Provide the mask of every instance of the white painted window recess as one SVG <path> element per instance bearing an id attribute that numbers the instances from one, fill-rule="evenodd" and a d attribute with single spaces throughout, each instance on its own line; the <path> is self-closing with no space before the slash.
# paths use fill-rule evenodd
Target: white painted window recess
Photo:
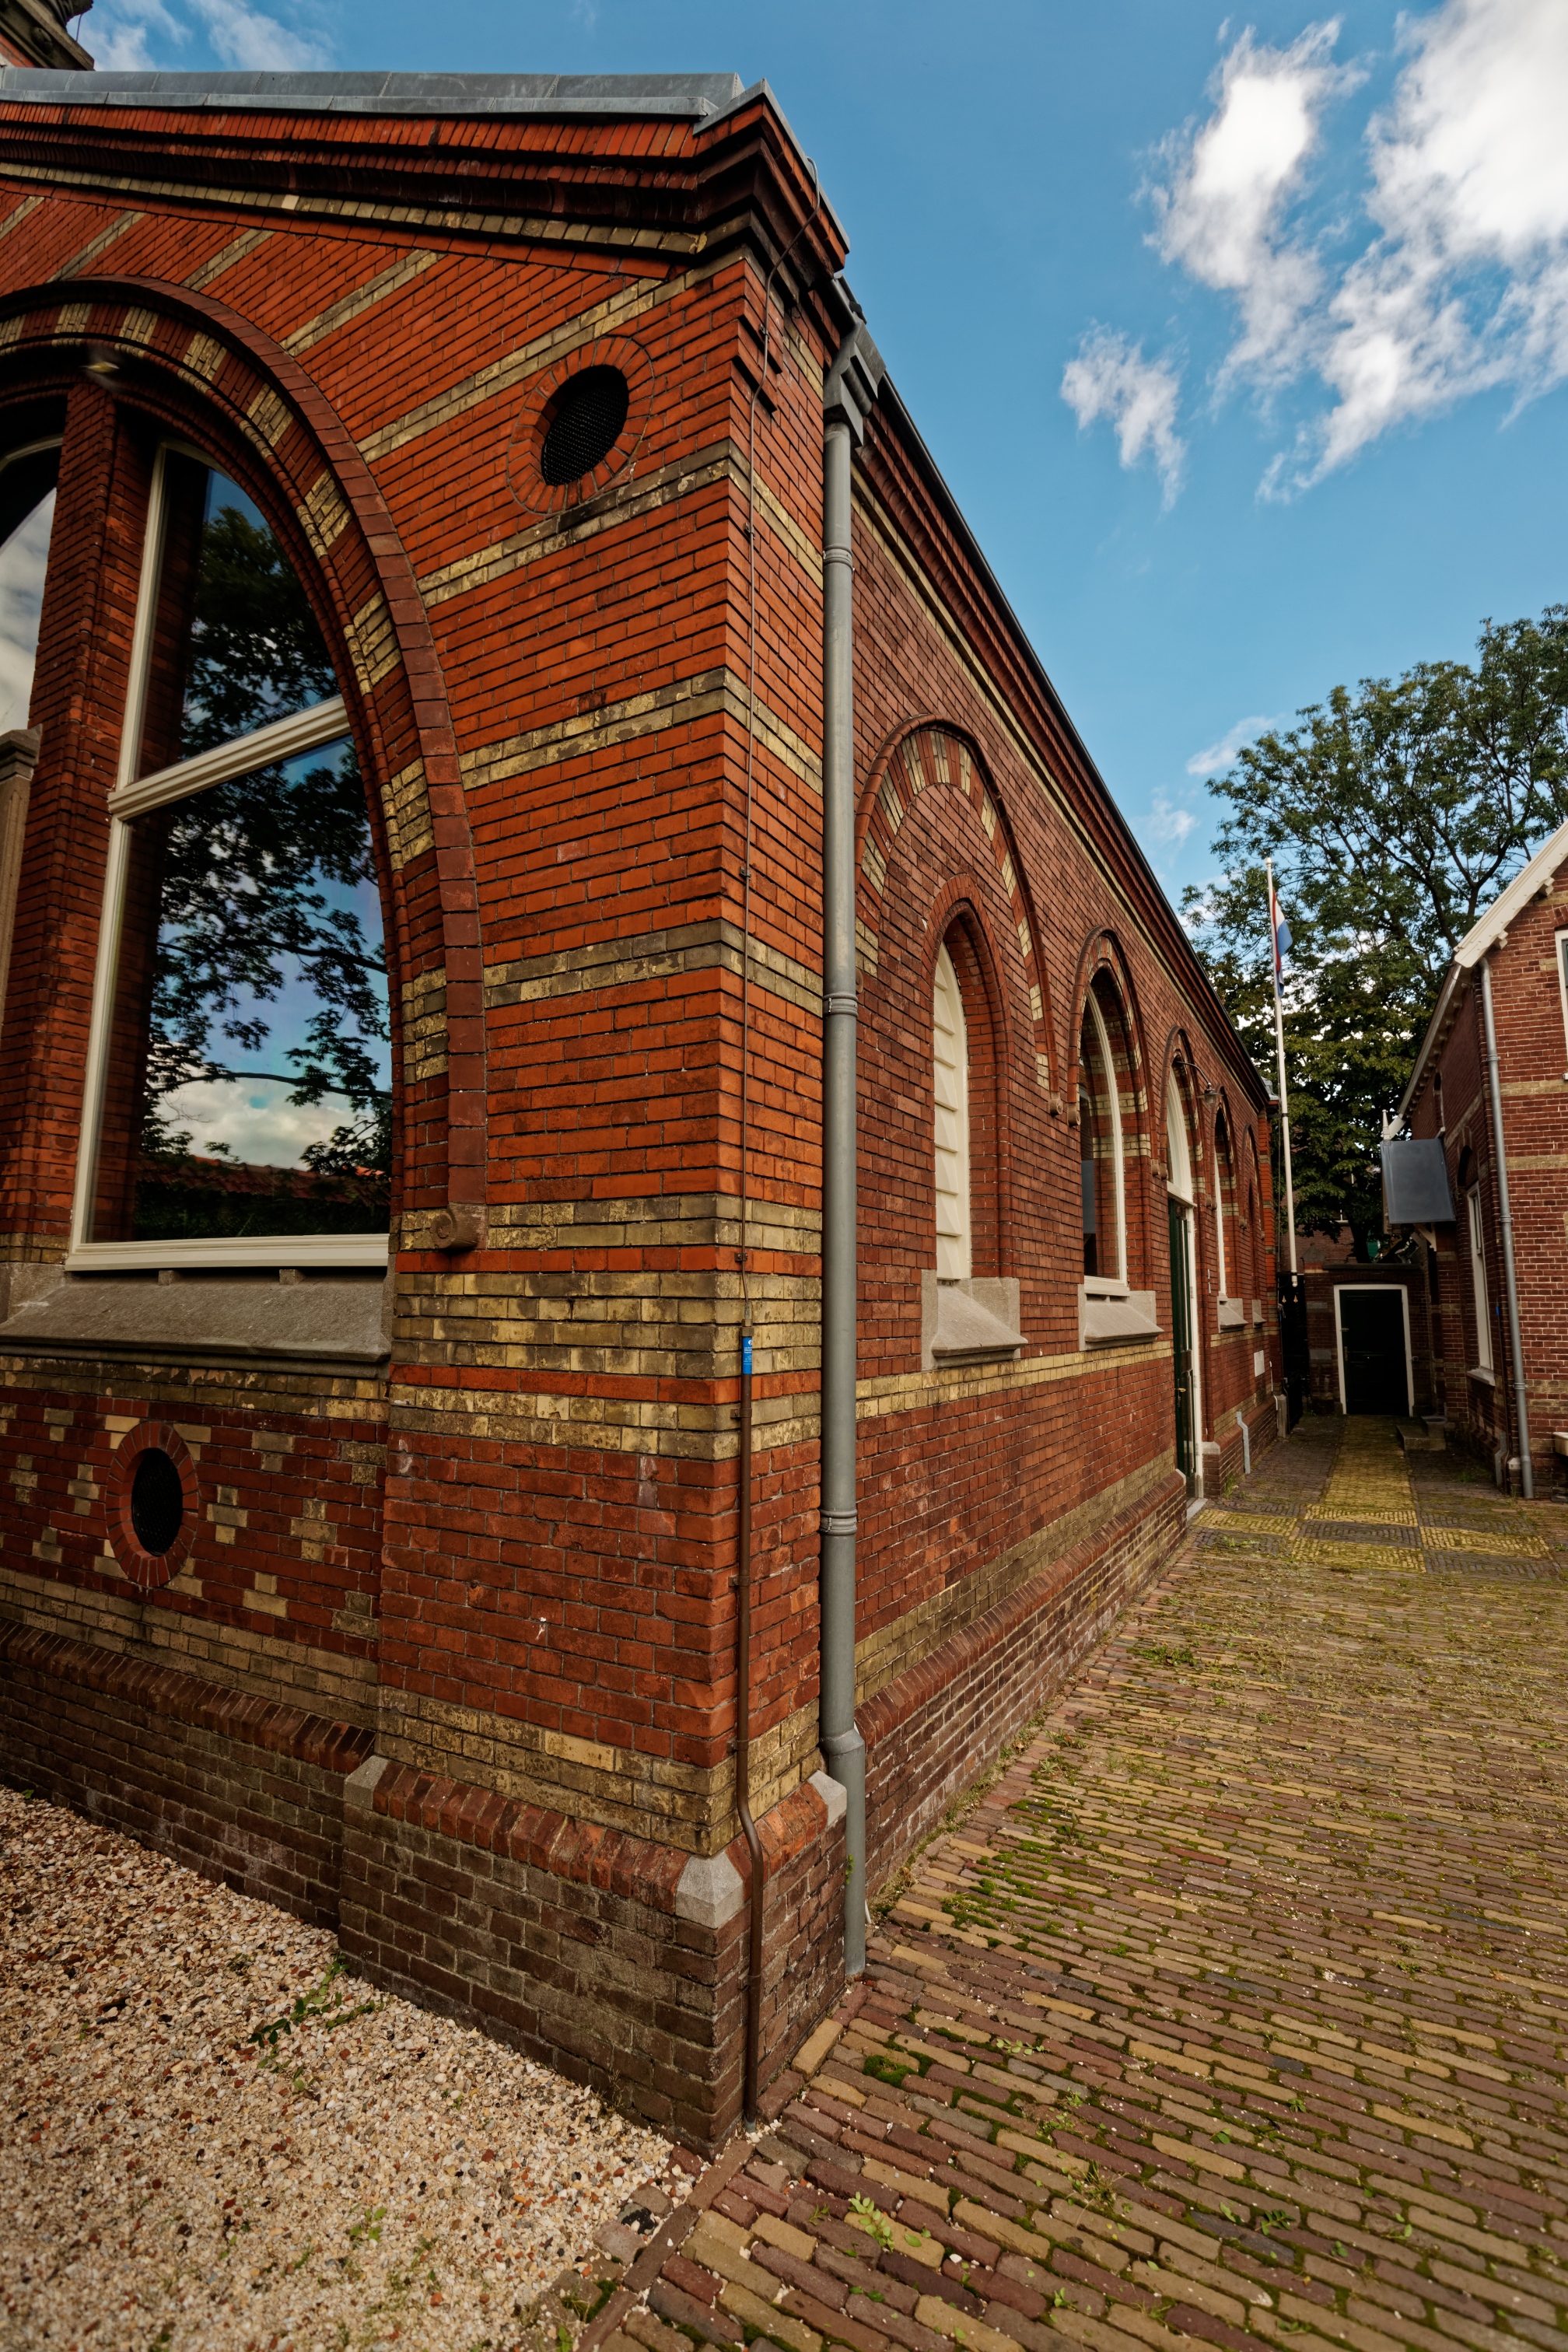
<path id="1" fill-rule="evenodd" d="M 1087 998 L 1079 1046 L 1080 1073 L 1079 1109 L 1085 1286 L 1090 1295 L 1124 1295 L 1127 1287 L 1125 1171 L 1120 1081 L 1109 1025 L 1093 988 Z"/>
<path id="2" fill-rule="evenodd" d="M 1468 1228 L 1477 1339 L 1477 1370 L 1490 1376 L 1495 1370 L 1486 1267 L 1485 1234 L 1480 1191 L 1478 1184 L 1467 1195 Z"/>
<path id="3" fill-rule="evenodd" d="M 967 1027 L 956 972 L 945 944 L 939 949 L 934 972 L 932 1026 L 937 1274 L 939 1281 L 966 1281 L 972 1273 L 972 1231 Z"/>

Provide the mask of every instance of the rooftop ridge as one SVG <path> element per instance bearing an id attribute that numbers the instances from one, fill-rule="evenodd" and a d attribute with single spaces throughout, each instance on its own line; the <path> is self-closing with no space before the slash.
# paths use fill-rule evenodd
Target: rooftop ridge
<path id="1" fill-rule="evenodd" d="M 378 114 L 419 113 L 613 118 L 626 117 L 703 120 L 729 108 L 742 93 L 741 77 L 733 73 L 616 75 L 466 74 L 359 71 L 98 72 L 7 67 L 0 69 L 0 101 L 98 106 L 280 110 Z"/>

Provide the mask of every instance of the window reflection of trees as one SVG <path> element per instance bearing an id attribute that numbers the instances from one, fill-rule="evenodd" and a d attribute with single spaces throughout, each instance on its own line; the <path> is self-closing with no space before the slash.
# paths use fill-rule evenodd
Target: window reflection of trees
<path id="1" fill-rule="evenodd" d="M 171 799 L 131 820 L 95 1190 L 94 1239 L 186 1239 L 386 1230 L 392 1149 L 387 974 L 363 782 L 348 737 Z M 169 770 L 323 702 L 337 690 L 328 650 L 284 550 L 249 499 L 223 476 L 178 452 L 164 453 L 161 552 L 138 746 L 140 774 Z M 320 1111 L 314 1138 L 297 1147 L 300 1112 Z M 251 1139 L 243 1151 L 193 1122 Z"/>

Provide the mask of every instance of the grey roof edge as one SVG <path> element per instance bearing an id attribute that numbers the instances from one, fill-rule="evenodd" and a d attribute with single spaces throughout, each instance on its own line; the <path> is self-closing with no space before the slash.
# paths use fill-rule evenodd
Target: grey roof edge
<path id="1" fill-rule="evenodd" d="M 1158 903 L 1166 908 L 1200 985 L 1233 1041 L 1240 1064 L 1255 1082 L 1258 1108 L 1266 1108 L 1272 1097 L 1213 984 L 1177 912 L 1153 872 L 1126 817 L 1069 715 L 1036 648 L 1001 586 L 957 500 L 889 375 L 883 375 L 879 404 L 889 403 L 900 427 L 929 476 L 953 530 L 992 597 L 1090 782 L 1099 788 L 1112 821 Z"/>
<path id="2" fill-rule="evenodd" d="M 394 115 L 418 114 L 668 119 L 703 121 L 730 108 L 742 91 L 736 73 L 602 76 L 537 74 L 485 75 L 377 72 L 97 72 L 6 67 L 0 69 L 0 100 L 78 106 L 286 110 Z"/>

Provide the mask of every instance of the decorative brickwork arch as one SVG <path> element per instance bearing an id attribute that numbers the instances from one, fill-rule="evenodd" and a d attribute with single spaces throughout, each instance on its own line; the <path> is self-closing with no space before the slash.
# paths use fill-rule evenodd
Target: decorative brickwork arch
<path id="1" fill-rule="evenodd" d="M 1080 953 L 1074 981 L 1066 1105 L 1068 1129 L 1079 1129 L 1084 1077 L 1081 1064 L 1081 1040 L 1091 992 L 1097 998 L 1113 1049 L 1124 1051 L 1127 1064 L 1125 1090 L 1118 1084 L 1117 1095 L 1131 1103 L 1131 1118 L 1119 1108 L 1119 1151 L 1137 1162 L 1151 1155 L 1148 1087 L 1141 1013 L 1136 990 L 1125 955 L 1114 932 L 1102 927 L 1090 934 Z M 1145 1221 L 1146 1202 L 1142 1182 L 1125 1184 L 1123 1210 L 1130 1265 L 1145 1261 L 1149 1242 Z"/>
<path id="2" fill-rule="evenodd" d="M 892 845 L 915 798 L 929 787 L 958 791 L 975 812 L 988 839 L 997 872 L 1009 899 L 1030 996 L 1037 1084 L 1048 1096 L 1053 1115 L 1061 1108 L 1047 979 L 1037 944 L 1039 931 L 1024 868 L 1007 816 L 977 747 L 963 731 L 928 716 L 902 725 L 879 753 L 861 793 L 857 823 L 857 865 L 866 908 L 861 927 L 874 940 L 876 909 L 883 893 Z"/>
<path id="3" fill-rule="evenodd" d="M 1207 1161 L 1205 1146 L 1205 1123 L 1199 1108 L 1202 1081 L 1191 1039 L 1184 1026 L 1177 1025 L 1169 1033 L 1160 1064 L 1160 1103 L 1163 1106 L 1166 1078 L 1173 1072 L 1185 1118 L 1188 1150 L 1191 1159 L 1194 1193 L 1202 1198 L 1207 1187 Z"/>
<path id="4" fill-rule="evenodd" d="M 370 777 L 388 939 L 395 972 L 392 1013 L 398 1054 L 398 1198 L 426 1246 L 463 1246 L 481 1237 L 486 1162 L 486 1078 L 479 903 L 475 859 L 441 667 L 415 575 L 384 500 L 345 425 L 300 363 L 254 325 L 212 298 L 156 280 L 95 278 L 19 290 L 0 302 L 0 404 L 68 395 L 87 378 L 163 432 L 193 438 L 224 463 L 268 515 L 316 608 Z"/>
<path id="5" fill-rule="evenodd" d="M 1142 1149 L 1147 1136 L 1150 1102 L 1142 1017 L 1136 989 L 1128 962 L 1115 932 L 1101 928 L 1091 933 L 1081 950 L 1074 979 L 1070 1052 L 1066 1091 L 1069 1126 L 1076 1123 L 1075 1105 L 1079 1082 L 1078 1041 L 1089 989 L 1101 975 L 1108 980 L 1121 1004 L 1132 1061 L 1131 1073 L 1138 1147 Z"/>

